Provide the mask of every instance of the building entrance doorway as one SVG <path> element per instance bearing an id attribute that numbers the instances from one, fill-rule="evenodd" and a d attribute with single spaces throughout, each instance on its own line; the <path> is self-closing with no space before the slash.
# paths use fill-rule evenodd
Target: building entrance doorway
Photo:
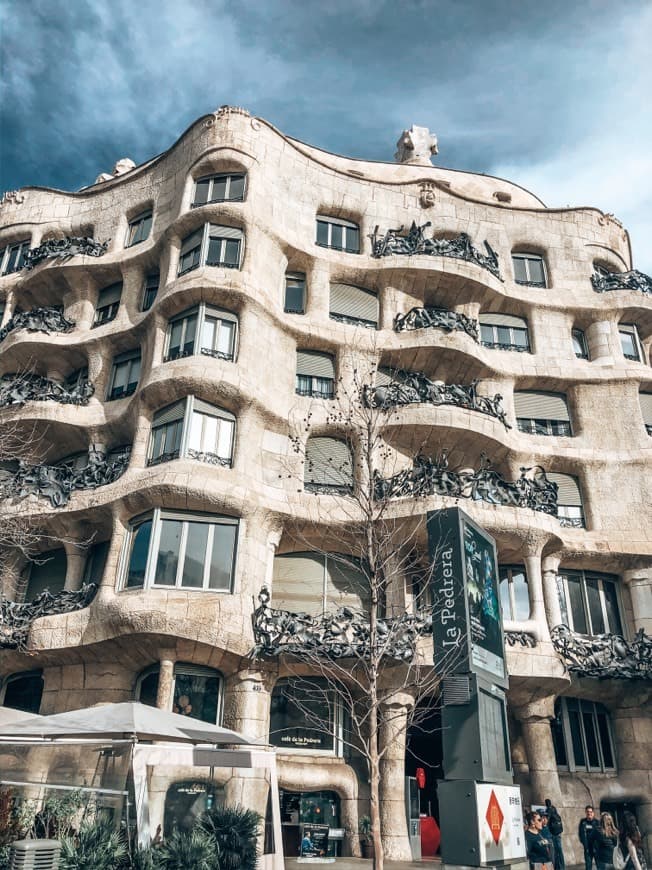
<path id="1" fill-rule="evenodd" d="M 418 800 L 422 834 L 422 849 L 424 857 L 437 851 L 439 843 L 439 808 L 437 792 L 437 781 L 443 778 L 443 753 L 441 712 L 438 700 L 430 699 L 417 706 L 413 721 L 408 730 L 406 740 L 405 777 L 417 777 L 417 771 L 420 767 L 425 775 L 425 784 L 422 777 L 418 778 L 424 787 L 418 787 Z M 429 821 L 434 818 L 435 825 Z"/>
<path id="2" fill-rule="evenodd" d="M 288 857 L 299 857 L 302 834 L 304 825 L 328 825 L 330 830 L 326 857 L 336 857 L 341 854 L 341 841 L 343 837 L 340 827 L 340 798 L 334 791 L 294 792 L 280 789 L 281 820 L 284 855 Z"/>

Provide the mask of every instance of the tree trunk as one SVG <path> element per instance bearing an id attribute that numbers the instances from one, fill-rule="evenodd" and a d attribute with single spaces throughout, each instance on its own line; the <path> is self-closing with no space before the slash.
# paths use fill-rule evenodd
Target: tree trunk
<path id="1" fill-rule="evenodd" d="M 372 702 L 371 717 L 372 725 L 370 737 L 369 754 L 370 782 L 370 815 L 373 850 L 373 870 L 383 870 L 384 864 L 384 857 L 381 830 L 379 791 L 380 787 L 380 762 L 378 749 L 377 702 L 374 698 Z"/>

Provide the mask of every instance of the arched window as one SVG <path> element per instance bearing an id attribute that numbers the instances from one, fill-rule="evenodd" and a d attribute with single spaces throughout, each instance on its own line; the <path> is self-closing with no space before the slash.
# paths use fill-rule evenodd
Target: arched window
<path id="1" fill-rule="evenodd" d="M 176 663 L 174 667 L 173 712 L 195 719 L 216 724 L 221 723 L 222 711 L 223 678 L 220 672 L 214 669 L 187 663 Z M 159 667 L 155 666 L 144 671 L 137 682 L 136 695 L 138 701 L 149 706 L 156 706 L 159 680 Z"/>
<path id="2" fill-rule="evenodd" d="M 228 174 L 217 174 L 201 177 L 196 180 L 192 207 L 197 207 L 208 203 L 223 202 L 237 202 L 244 201 L 246 175 L 242 173 L 232 173 Z"/>
<path id="3" fill-rule="evenodd" d="M 522 432 L 535 435 L 554 436 L 571 436 L 572 433 L 567 403 L 564 395 L 539 391 L 516 391 L 514 395 L 515 410 L 518 428 Z"/>
<path id="4" fill-rule="evenodd" d="M 312 754 L 342 755 L 342 717 L 341 704 L 335 693 L 325 680 L 317 677 L 304 677 L 281 680 L 274 687 L 271 700 L 269 741 L 271 745 L 283 748 L 284 751 L 297 751 Z"/>
<path id="5" fill-rule="evenodd" d="M 530 613 L 530 605 L 527 576 L 523 565 L 499 565 L 499 571 L 501 600 L 503 616 L 507 620 L 517 621 L 528 620 Z"/>
<path id="6" fill-rule="evenodd" d="M 334 397 L 335 367 L 333 355 L 313 351 L 297 350 L 296 386 L 295 390 L 298 395 L 317 398 L 330 399 Z"/>
<path id="7" fill-rule="evenodd" d="M 330 318 L 342 322 L 376 329 L 379 321 L 379 305 L 377 293 L 352 285 L 340 283 L 330 283 L 330 305 L 329 314 Z"/>
<path id="8" fill-rule="evenodd" d="M 497 313 L 486 313 L 479 316 L 479 320 L 481 331 L 481 344 L 486 347 L 519 352 L 531 352 L 527 320 L 513 315 Z"/>
<path id="9" fill-rule="evenodd" d="M 585 333 L 580 329 L 574 328 L 571 333 L 572 339 L 572 344 L 575 355 L 578 359 L 582 359 L 589 360 L 589 355 L 588 346 Z"/>
<path id="10" fill-rule="evenodd" d="M 316 244 L 320 246 L 350 253 L 360 253 L 360 233 L 358 225 L 350 221 L 323 215 L 316 215 Z"/>
<path id="11" fill-rule="evenodd" d="M 529 253 L 512 252 L 512 261 L 514 272 L 515 282 L 522 285 L 545 288 L 547 284 L 545 263 L 541 255 Z"/>
<path id="12" fill-rule="evenodd" d="M 351 493 L 353 488 L 353 468 L 351 450 L 346 442 L 335 438 L 327 437 L 315 437 L 309 439 L 306 446 L 304 474 L 304 488 L 308 491 L 329 494 L 339 494 L 346 495 Z"/>
<path id="13" fill-rule="evenodd" d="M 547 472 L 547 479 L 558 484 L 558 516 L 561 527 L 586 528 L 580 489 L 575 477 L 561 473 Z"/>
<path id="14" fill-rule="evenodd" d="M 19 271 L 24 267 L 25 255 L 30 246 L 31 240 L 27 239 L 17 242 L 11 243 L 0 250 L 0 274 L 3 275 Z"/>
<path id="15" fill-rule="evenodd" d="M 294 612 L 305 612 L 311 615 L 318 615 L 328 610 L 333 611 L 345 606 L 355 610 L 367 609 L 369 605 L 369 583 L 360 563 L 355 557 L 336 553 L 330 554 L 310 552 L 298 552 L 275 556 L 272 593 L 274 607 Z"/>
<path id="16" fill-rule="evenodd" d="M 11 675 L 6 679 L 2 688 L 2 706 L 24 712 L 38 714 L 41 702 L 43 690 L 43 679 L 41 671 L 30 671 Z"/>

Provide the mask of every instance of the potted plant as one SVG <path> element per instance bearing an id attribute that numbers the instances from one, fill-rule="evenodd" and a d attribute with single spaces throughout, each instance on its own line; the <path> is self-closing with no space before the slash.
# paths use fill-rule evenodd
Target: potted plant
<path id="1" fill-rule="evenodd" d="M 372 838 L 372 834 L 371 821 L 370 817 L 365 815 L 359 819 L 359 831 L 361 848 L 363 857 L 369 859 L 374 858 L 374 846 Z"/>

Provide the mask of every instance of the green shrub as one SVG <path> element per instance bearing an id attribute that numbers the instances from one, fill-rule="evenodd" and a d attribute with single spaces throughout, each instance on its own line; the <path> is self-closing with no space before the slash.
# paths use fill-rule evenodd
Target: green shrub
<path id="1" fill-rule="evenodd" d="M 163 866 L 159 858 L 159 849 L 151 846 L 144 849 L 136 848 L 132 853 L 129 865 L 129 870 L 162 870 Z"/>
<path id="2" fill-rule="evenodd" d="M 218 849 L 215 842 L 206 833 L 199 829 L 194 829 L 189 832 L 175 830 L 156 851 L 154 867 L 164 870 L 205 870 L 220 870 L 220 863 L 218 859 Z"/>
<path id="3" fill-rule="evenodd" d="M 127 844 L 122 834 L 114 829 L 111 821 L 100 816 L 93 820 L 86 820 L 81 823 L 78 834 L 73 837 L 68 836 L 62 838 L 62 849 L 59 870 L 117 870 L 127 858 L 128 854 Z"/>
<path id="4" fill-rule="evenodd" d="M 257 839 L 261 817 L 256 812 L 239 806 L 233 807 L 223 807 L 215 806 L 202 814 L 197 825 L 216 842 L 219 850 L 220 870 L 255 870 L 257 862 Z"/>

